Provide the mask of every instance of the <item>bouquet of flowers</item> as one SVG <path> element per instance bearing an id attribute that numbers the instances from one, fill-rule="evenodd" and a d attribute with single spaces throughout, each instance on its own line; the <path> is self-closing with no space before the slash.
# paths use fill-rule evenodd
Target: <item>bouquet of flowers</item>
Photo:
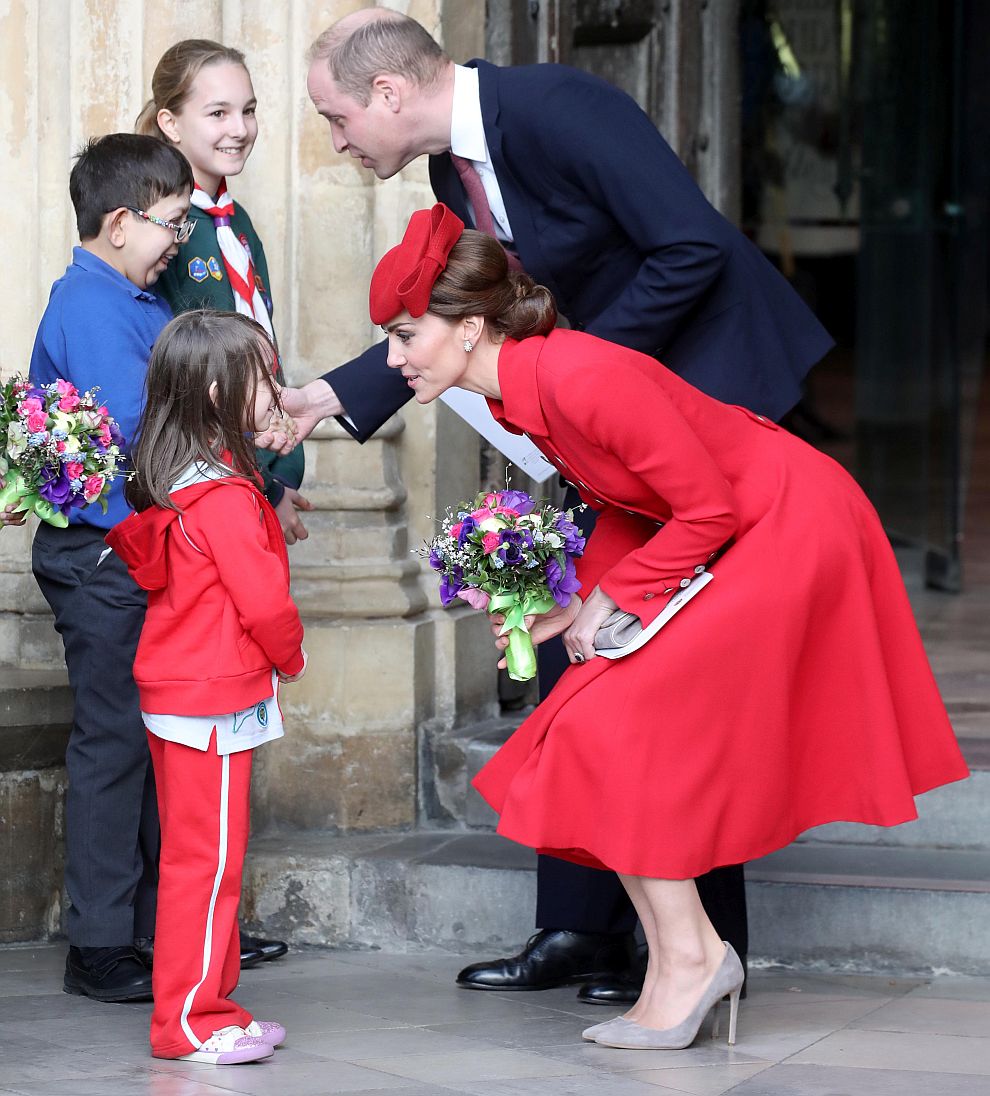
<path id="1" fill-rule="evenodd" d="M 0 489 L 0 511 L 12 502 L 52 525 L 66 527 L 70 510 L 98 502 L 105 514 L 110 484 L 117 474 L 124 439 L 105 405 L 98 404 L 95 388 L 81 393 L 69 382 L 61 379 L 42 387 L 16 377 L 0 386 Z"/>
<path id="2" fill-rule="evenodd" d="M 438 535 L 426 546 L 431 567 L 440 572 L 440 598 L 444 607 L 459 598 L 478 608 L 506 616 L 500 634 L 510 637 L 506 655 L 508 672 L 514 680 L 530 680 L 536 673 L 536 657 L 524 617 L 549 612 L 555 605 L 566 606 L 580 585 L 575 575 L 574 559 L 582 554 L 586 541 L 574 523 L 572 511 L 561 511 L 547 503 L 539 504 L 523 491 L 506 490 L 480 493 L 472 502 L 461 504 L 447 512 Z"/>

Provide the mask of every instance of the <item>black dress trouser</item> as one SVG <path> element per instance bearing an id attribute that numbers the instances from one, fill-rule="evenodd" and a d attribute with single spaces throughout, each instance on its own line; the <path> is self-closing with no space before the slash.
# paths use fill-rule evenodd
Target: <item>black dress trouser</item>
<path id="1" fill-rule="evenodd" d="M 616 874 L 580 865 L 550 856 L 538 856 L 536 925 L 540 928 L 563 929 L 576 932 L 619 933 L 633 931 L 637 922 L 636 913 Z M 715 869 L 696 880 L 702 903 L 717 932 L 743 957 L 748 953 L 748 931 L 743 866 L 733 865 Z M 540 646 L 538 663 L 540 696 L 545 697 L 569 664 L 562 640 L 556 638 Z M 573 488 L 568 488 L 563 506 L 575 508 L 574 518 L 586 537 L 594 527 L 595 512 L 589 508 L 579 511 L 580 500 Z"/>
<path id="2" fill-rule="evenodd" d="M 119 946 L 154 934 L 159 834 L 153 771 L 132 667 L 145 614 L 146 597 L 115 553 L 106 554 L 105 530 L 77 523 L 61 530 L 41 523 L 33 543 L 32 568 L 42 592 L 54 613 L 56 629 L 62 638 L 75 712 L 66 753 L 67 772 L 65 885 L 69 896 L 68 929 L 70 944 L 87 947 Z"/>

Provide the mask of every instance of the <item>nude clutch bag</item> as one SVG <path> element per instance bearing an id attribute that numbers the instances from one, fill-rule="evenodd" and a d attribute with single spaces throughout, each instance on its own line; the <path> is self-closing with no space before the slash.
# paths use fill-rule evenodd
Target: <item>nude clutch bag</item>
<path id="1" fill-rule="evenodd" d="M 598 656 L 613 659 L 624 657 L 641 648 L 714 578 L 710 571 L 704 571 L 696 576 L 670 599 L 662 611 L 645 628 L 639 616 L 617 609 L 603 623 L 596 634 L 594 644 Z"/>

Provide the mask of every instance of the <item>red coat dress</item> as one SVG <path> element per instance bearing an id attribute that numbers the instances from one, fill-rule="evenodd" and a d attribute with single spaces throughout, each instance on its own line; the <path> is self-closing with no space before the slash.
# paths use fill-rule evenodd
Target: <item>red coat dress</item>
<path id="1" fill-rule="evenodd" d="M 924 652 L 894 556 L 875 512 L 857 484 L 838 464 L 755 413 L 709 398 L 647 356 L 575 331 L 557 330 L 547 336 L 506 343 L 498 359 L 502 401 L 490 401 L 493 412 L 508 428 L 527 433 L 600 514 L 577 573 L 587 593 L 597 584 L 623 608 L 649 622 L 685 578 L 729 543 L 711 567 L 714 580 L 639 651 L 615 662 L 600 658 L 569 667 L 555 688 L 473 781 L 500 817 L 498 832 L 522 844 L 583 864 L 653 878 L 687 878 L 766 855 L 815 825 L 841 820 L 892 826 L 916 818 L 913 796 L 968 775 Z"/>

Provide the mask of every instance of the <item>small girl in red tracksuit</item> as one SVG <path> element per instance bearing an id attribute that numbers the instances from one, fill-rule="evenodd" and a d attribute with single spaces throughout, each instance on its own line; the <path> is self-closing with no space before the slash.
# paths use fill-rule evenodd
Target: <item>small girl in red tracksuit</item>
<path id="1" fill-rule="evenodd" d="M 181 314 L 163 330 L 152 352 L 147 375 L 147 398 L 126 495 L 136 512 L 114 528 L 106 540 L 148 594 L 148 607 L 134 666 L 155 771 L 162 835 L 153 981 L 152 1052 L 155 1057 L 232 1064 L 268 1058 L 286 1035 L 282 1024 L 257 1020 L 231 999 L 241 966 L 237 915 L 249 825 L 249 788 L 253 748 L 284 734 L 276 687 L 304 674 L 303 627 L 290 595 L 287 554 L 279 520 L 259 489 L 252 433 L 266 429 L 278 404 L 274 349 L 259 324 L 237 313 L 194 311 Z"/>

